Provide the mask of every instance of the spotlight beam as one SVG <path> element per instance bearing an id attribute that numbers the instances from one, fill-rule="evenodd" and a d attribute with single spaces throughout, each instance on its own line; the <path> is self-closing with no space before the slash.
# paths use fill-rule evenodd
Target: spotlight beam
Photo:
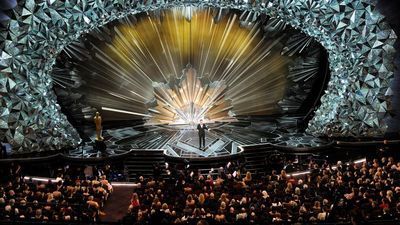
<path id="1" fill-rule="evenodd" d="M 110 111 L 119 113 L 128 114 L 140 116 L 147 117 L 152 117 L 151 115 L 143 114 L 130 111 L 123 110 L 111 108 L 106 107 L 102 107 L 102 110 L 106 111 Z"/>

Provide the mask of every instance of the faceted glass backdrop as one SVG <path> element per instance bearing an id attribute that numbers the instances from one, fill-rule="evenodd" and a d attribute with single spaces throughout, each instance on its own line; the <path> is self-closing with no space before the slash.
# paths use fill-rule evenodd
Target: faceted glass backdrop
<path id="1" fill-rule="evenodd" d="M 61 112 L 52 89 L 52 81 L 49 75 L 58 53 L 81 34 L 118 18 L 144 11 L 155 10 L 166 7 L 207 5 L 211 7 L 232 8 L 249 11 L 254 17 L 248 16 L 249 20 L 263 13 L 299 29 L 322 44 L 328 50 L 331 73 L 331 79 L 325 94 L 321 99 L 322 103 L 308 126 L 308 132 L 315 135 L 366 136 L 383 134 L 387 127 L 385 120 L 390 111 L 390 83 L 393 79 L 393 63 L 395 34 L 375 8 L 375 0 L 296 0 L 230 1 L 193 1 L 189 2 L 175 1 L 89 0 L 70 0 L 65 2 L 52 0 L 22 0 L 9 14 L 9 18 L 2 23 L 7 27 L 0 32 L 0 91 L 1 95 L 0 128 L 0 136 L 14 146 L 14 151 L 24 151 L 57 149 L 76 146 L 80 141 L 78 134 Z"/>

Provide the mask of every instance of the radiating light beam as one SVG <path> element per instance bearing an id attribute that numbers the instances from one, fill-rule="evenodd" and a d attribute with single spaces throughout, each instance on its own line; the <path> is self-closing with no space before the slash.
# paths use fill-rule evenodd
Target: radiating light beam
<path id="1" fill-rule="evenodd" d="M 151 115 L 143 114 L 130 111 L 123 110 L 111 108 L 106 107 L 102 107 L 101 109 L 106 111 L 110 111 L 115 112 L 127 114 L 136 115 L 146 117 L 152 117 Z"/>

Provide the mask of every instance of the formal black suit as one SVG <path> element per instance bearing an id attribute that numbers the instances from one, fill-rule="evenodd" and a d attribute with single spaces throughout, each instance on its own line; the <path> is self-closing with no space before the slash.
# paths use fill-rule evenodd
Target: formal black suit
<path id="1" fill-rule="evenodd" d="M 201 148 L 202 144 L 203 141 L 203 149 L 205 146 L 205 130 L 208 130 L 208 127 L 204 124 L 201 126 L 199 123 L 197 127 L 199 138 L 199 148 Z"/>

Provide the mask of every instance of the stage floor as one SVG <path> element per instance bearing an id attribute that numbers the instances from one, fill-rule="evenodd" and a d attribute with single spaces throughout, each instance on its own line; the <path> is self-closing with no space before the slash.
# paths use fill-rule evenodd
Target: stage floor
<path id="1" fill-rule="evenodd" d="M 298 133 L 288 130 L 280 130 L 268 123 L 243 123 L 232 122 L 228 123 L 220 123 L 208 124 L 210 130 L 206 134 L 206 147 L 200 150 L 197 130 L 193 127 L 185 125 L 163 125 L 140 127 L 129 127 L 117 129 L 112 129 L 103 131 L 104 140 L 107 146 L 106 155 L 120 154 L 133 149 L 163 149 L 166 155 L 174 157 L 193 158 L 201 158 L 223 156 L 238 154 L 241 150 L 239 146 L 269 143 L 283 146 L 300 147 L 314 147 L 328 144 L 325 140 L 308 135 L 304 133 Z M 70 155 L 74 157 L 100 157 L 101 153 L 94 150 L 92 142 L 88 142 L 76 150 L 70 151 Z M 94 142 L 95 135 L 91 140 Z"/>

